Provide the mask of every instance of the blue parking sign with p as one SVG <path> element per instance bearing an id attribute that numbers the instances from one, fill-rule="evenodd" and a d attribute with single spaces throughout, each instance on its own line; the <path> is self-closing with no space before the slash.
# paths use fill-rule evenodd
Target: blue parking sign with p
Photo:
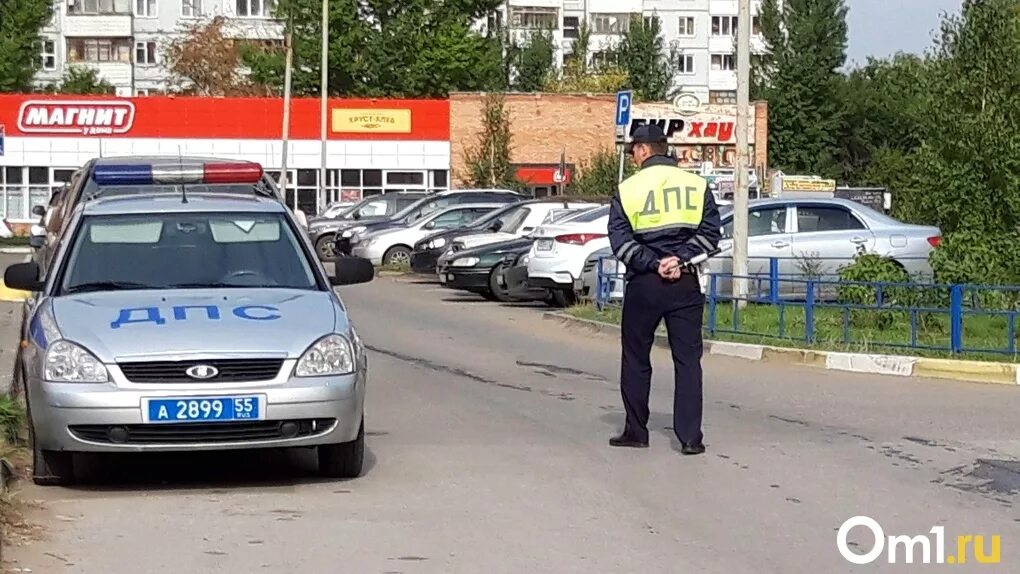
<path id="1" fill-rule="evenodd" d="M 616 118 L 616 127 L 623 127 L 629 125 L 631 113 L 631 104 L 633 95 L 633 91 L 622 91 L 617 93 Z"/>
<path id="2" fill-rule="evenodd" d="M 0 156 L 4 156 L 5 132 L 5 126 L 2 124 L 0 124 Z"/>

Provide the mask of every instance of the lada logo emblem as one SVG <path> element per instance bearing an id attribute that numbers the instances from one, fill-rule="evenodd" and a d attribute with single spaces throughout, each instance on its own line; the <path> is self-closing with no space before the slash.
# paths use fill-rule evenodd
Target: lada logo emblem
<path id="1" fill-rule="evenodd" d="M 186 370 L 186 374 L 190 377 L 196 379 L 209 379 L 214 377 L 220 373 L 217 368 L 212 365 L 202 365 L 197 365 L 190 367 Z"/>

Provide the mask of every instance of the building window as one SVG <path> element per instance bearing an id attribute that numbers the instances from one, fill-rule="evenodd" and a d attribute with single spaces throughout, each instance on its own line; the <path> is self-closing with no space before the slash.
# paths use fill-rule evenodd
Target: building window
<path id="1" fill-rule="evenodd" d="M 41 56 L 43 69 L 51 71 L 56 69 L 56 45 L 54 40 L 43 40 L 42 45 Z"/>
<path id="2" fill-rule="evenodd" d="M 661 29 L 661 23 L 659 17 L 654 15 L 644 17 L 644 26 L 649 29 L 654 28 Z"/>
<path id="3" fill-rule="evenodd" d="M 711 69 L 714 71 L 736 71 L 736 58 L 735 54 L 711 54 Z"/>
<path id="4" fill-rule="evenodd" d="M 695 36 L 695 17 L 679 17 L 679 23 L 678 36 L 683 37 L 691 37 Z"/>
<path id="5" fill-rule="evenodd" d="M 158 15 L 156 4 L 156 0 L 135 0 L 135 16 L 142 18 L 156 18 Z"/>
<path id="6" fill-rule="evenodd" d="M 554 30 L 559 28 L 559 14 L 558 9 L 549 7 L 528 7 L 510 6 L 510 24 L 512 28 L 539 29 L 547 29 Z"/>
<path id="7" fill-rule="evenodd" d="M 760 18 L 758 15 L 752 17 L 752 35 L 761 35 L 762 33 Z"/>
<path id="8" fill-rule="evenodd" d="M 157 49 L 155 41 L 149 41 L 145 42 L 135 42 L 135 63 L 142 65 L 152 65 L 157 64 L 157 57 L 156 53 Z"/>
<path id="9" fill-rule="evenodd" d="M 131 44 L 129 39 L 94 39 L 74 38 L 68 40 L 68 60 L 72 62 L 118 62 L 131 63 Z"/>
<path id="10" fill-rule="evenodd" d="M 181 9 L 181 16 L 187 18 L 201 18 L 203 14 L 203 9 L 202 0 L 182 0 Z"/>
<path id="11" fill-rule="evenodd" d="M 599 51 L 592 53 L 592 63 L 594 67 L 603 69 L 608 67 L 612 67 L 618 65 L 618 55 L 611 51 Z"/>
<path id="12" fill-rule="evenodd" d="M 270 18 L 275 7 L 275 0 L 236 0 L 236 13 L 238 17 L 253 18 Z"/>
<path id="13" fill-rule="evenodd" d="M 712 16 L 712 36 L 733 36 L 736 34 L 738 18 L 735 16 Z"/>
<path id="14" fill-rule="evenodd" d="M 736 104 L 736 91 L 709 91 L 709 104 Z"/>
<path id="15" fill-rule="evenodd" d="M 579 32 L 580 26 L 579 17 L 573 16 L 565 16 L 563 19 L 563 37 L 569 39 L 575 39 L 579 37 Z"/>
<path id="16" fill-rule="evenodd" d="M 631 14 L 592 14 L 593 32 L 597 34 L 610 34 L 608 35 L 622 34 L 628 30 Z"/>
<path id="17" fill-rule="evenodd" d="M 498 11 L 494 11 L 489 13 L 487 17 L 487 30 L 492 31 L 499 30 L 503 28 L 503 16 L 502 12 Z"/>
<path id="18" fill-rule="evenodd" d="M 678 70 L 680 75 L 691 75 L 695 74 L 695 58 L 693 54 L 680 54 L 678 62 Z"/>
<path id="19" fill-rule="evenodd" d="M 80 0 L 69 6 L 68 10 L 70 14 L 75 15 L 118 14 L 122 14 L 127 15 L 131 14 L 131 0 Z"/>

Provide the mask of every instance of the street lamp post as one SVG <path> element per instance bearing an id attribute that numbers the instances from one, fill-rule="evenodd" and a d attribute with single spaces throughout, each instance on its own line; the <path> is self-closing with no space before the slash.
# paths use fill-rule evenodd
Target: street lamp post
<path id="1" fill-rule="evenodd" d="M 287 29 L 285 41 L 286 45 L 283 114 L 281 172 L 279 184 L 286 203 L 286 193 L 288 182 L 287 172 L 288 168 L 290 121 L 290 112 L 292 81 L 293 51 L 292 38 L 292 22 L 288 13 Z M 297 209 L 295 196 L 294 209 Z"/>
<path id="2" fill-rule="evenodd" d="M 327 183 L 327 115 L 328 107 L 327 103 L 328 91 L 328 47 L 329 33 L 328 10 L 328 0 L 322 0 L 322 24 L 321 73 L 320 131 L 321 143 L 321 167 L 319 180 L 320 184 L 320 190 L 325 191 Z M 317 213 L 321 212 L 321 201 L 322 193 L 317 193 L 316 202 Z"/>
<path id="3" fill-rule="evenodd" d="M 748 213 L 749 191 L 748 170 L 749 160 L 748 145 L 750 62 L 750 0 L 739 0 L 738 9 L 737 44 L 737 90 L 736 137 L 737 155 L 733 218 L 733 296 L 740 308 L 746 304 L 748 290 Z"/>

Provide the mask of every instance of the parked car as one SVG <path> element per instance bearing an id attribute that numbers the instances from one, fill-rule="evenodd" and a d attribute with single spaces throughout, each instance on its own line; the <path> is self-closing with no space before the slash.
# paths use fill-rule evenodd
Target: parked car
<path id="1" fill-rule="evenodd" d="M 360 234 L 388 227 L 395 228 L 408 226 L 424 216 L 437 210 L 448 206 L 464 204 L 492 203 L 509 204 L 524 200 L 525 196 L 513 191 L 494 189 L 489 190 L 478 189 L 474 190 L 452 190 L 430 194 L 388 218 L 368 223 L 354 222 L 345 222 L 338 231 L 334 249 L 336 255 L 349 255 L 352 251 L 352 238 Z"/>
<path id="2" fill-rule="evenodd" d="M 626 267 L 623 263 L 616 259 L 610 247 L 605 247 L 594 252 L 586 259 L 581 276 L 581 283 L 578 293 L 578 297 L 594 299 L 597 295 L 599 267 L 601 261 L 601 268 L 609 284 L 608 296 L 610 301 L 617 301 L 622 300 L 625 281 L 624 276 L 626 272 Z"/>
<path id="3" fill-rule="evenodd" d="M 527 237 L 487 244 L 457 252 L 437 270 L 441 284 L 445 287 L 475 293 L 494 301 L 510 302 L 522 299 L 510 295 L 505 281 L 502 276 L 502 271 L 531 249 L 532 239 Z M 539 298 L 544 298 L 547 294 L 539 289 Z"/>
<path id="4" fill-rule="evenodd" d="M 565 222 L 541 226 L 534 233 L 534 243 L 529 253 L 528 266 L 528 286 L 549 289 L 553 300 L 557 306 L 568 306 L 576 302 L 582 273 L 586 259 L 595 251 L 609 246 L 608 233 L 609 206 L 603 206 L 586 212 Z"/>
<path id="5" fill-rule="evenodd" d="M 598 206 L 594 203 L 567 201 L 559 198 L 555 199 L 545 199 L 527 200 L 496 211 L 465 228 L 445 231 L 428 236 L 414 246 L 411 263 L 412 270 L 418 273 L 435 273 L 439 257 L 448 250 L 457 250 L 475 247 L 490 243 L 496 243 L 528 235 L 539 225 L 550 222 L 556 217 L 584 208 Z"/>
<path id="6" fill-rule="evenodd" d="M 911 278 L 929 281 L 933 273 L 927 257 L 941 242 L 941 231 L 936 227 L 904 223 L 857 202 L 834 198 L 796 198 L 753 199 L 749 204 L 748 243 L 748 272 L 750 276 L 769 277 L 771 258 L 776 258 L 779 276 L 788 279 L 803 280 L 808 278 L 833 279 L 838 276 L 840 267 L 851 263 L 859 250 L 892 258 Z M 722 239 L 719 246 L 725 249 L 732 246 L 732 208 L 722 208 Z M 799 297 L 806 294 L 806 283 L 793 281 L 780 281 L 778 287 L 783 297 Z M 709 259 L 708 269 L 711 273 L 732 274 L 732 256 Z M 732 288 L 729 278 L 719 278 L 716 285 L 720 292 L 729 292 Z"/>
<path id="7" fill-rule="evenodd" d="M 337 232 L 349 225 L 361 225 L 389 218 L 428 196 L 425 192 L 392 192 L 366 198 L 352 207 L 341 211 L 333 218 L 317 218 L 310 221 L 308 229 L 309 237 L 315 247 L 319 259 L 325 261 L 332 260 L 336 254 L 334 249 Z"/>
<path id="8" fill-rule="evenodd" d="M 289 209 L 259 188 L 259 174 L 244 163 L 221 169 L 207 164 L 205 179 L 248 188 L 248 196 L 228 195 L 211 185 L 196 184 L 187 202 L 180 188 L 195 179 L 194 166 L 101 171 L 135 193 L 84 200 L 68 213 L 68 239 L 56 252 L 52 273 L 44 274 L 38 262 L 15 263 L 5 270 L 6 285 L 35 294 L 25 302 L 14 376 L 25 395 L 34 480 L 43 486 L 74 483 L 76 453 L 120 453 L 304 447 L 317 449 L 319 470 L 328 477 L 353 478 L 362 474 L 365 446 L 363 410 L 368 374 L 365 349 L 334 286 L 368 282 L 374 276 L 369 262 L 353 258 L 338 263 L 333 276 L 327 276 Z M 150 184 L 154 174 L 162 184 L 178 186 L 178 194 L 161 193 Z"/>
<path id="9" fill-rule="evenodd" d="M 472 204 L 454 205 L 429 213 L 405 226 L 397 227 L 389 226 L 355 236 L 352 240 L 352 255 L 370 260 L 374 265 L 409 265 L 412 251 L 412 246 L 426 236 L 436 231 L 461 228 L 503 206 L 501 203 Z"/>

